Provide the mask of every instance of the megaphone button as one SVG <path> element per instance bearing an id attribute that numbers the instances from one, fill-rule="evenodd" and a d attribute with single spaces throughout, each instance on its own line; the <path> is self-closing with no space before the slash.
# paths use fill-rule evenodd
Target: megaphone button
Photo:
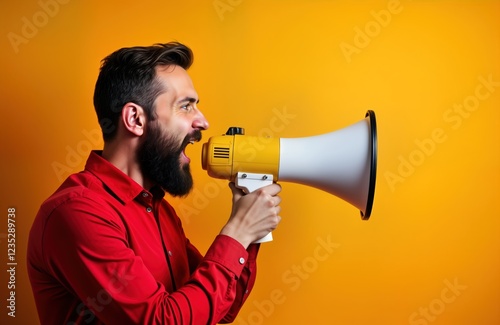
<path id="1" fill-rule="evenodd" d="M 226 135 L 244 135 L 244 128 L 238 127 L 230 127 L 226 133 Z"/>

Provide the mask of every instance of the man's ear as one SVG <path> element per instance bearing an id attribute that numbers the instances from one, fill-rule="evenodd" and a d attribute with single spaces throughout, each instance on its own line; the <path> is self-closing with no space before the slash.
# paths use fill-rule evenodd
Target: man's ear
<path id="1" fill-rule="evenodd" d="M 125 104 L 122 110 L 122 119 L 125 130 L 130 132 L 137 136 L 143 136 L 144 130 L 146 119 L 145 113 L 143 108 L 135 103 L 130 102 Z"/>

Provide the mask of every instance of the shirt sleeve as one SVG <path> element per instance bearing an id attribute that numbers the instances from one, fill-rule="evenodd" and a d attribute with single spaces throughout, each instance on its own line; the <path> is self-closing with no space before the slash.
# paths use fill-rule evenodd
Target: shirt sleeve
<path id="1" fill-rule="evenodd" d="M 235 278 L 236 282 L 233 290 L 232 298 L 233 302 L 229 310 L 219 323 L 230 323 L 234 321 L 239 311 L 246 300 L 254 285 L 256 276 L 256 259 L 260 244 L 251 244 L 246 252 L 243 246 L 231 237 L 223 235 L 219 235 L 206 254 L 204 260 L 195 270 L 193 275 L 193 279 L 197 279 L 196 275 L 200 272 L 206 272 L 204 261 L 211 261 L 218 264 L 225 260 L 231 261 L 227 266 L 232 269 L 234 269 L 233 274 L 240 274 L 240 276 Z"/>
<path id="2" fill-rule="evenodd" d="M 168 293 L 162 284 L 158 283 L 141 260 L 128 245 L 126 231 L 123 226 L 113 218 L 113 212 L 98 208 L 95 201 L 89 203 L 88 198 L 79 198 L 60 206 L 52 214 L 45 225 L 43 242 L 44 250 L 43 257 L 48 268 L 57 280 L 79 299 L 93 314 L 78 305 L 73 312 L 68 312 L 67 322 L 92 322 L 94 313 L 104 324 L 214 324 L 232 321 L 240 309 L 255 281 L 256 270 L 255 261 L 259 245 L 251 245 L 248 250 L 232 238 L 221 235 L 217 236 L 204 258 L 200 259 L 188 282 L 173 293 Z"/>
<path id="3" fill-rule="evenodd" d="M 237 283 L 236 297 L 232 306 L 230 310 L 220 322 L 221 323 L 232 323 L 235 319 L 241 308 L 248 297 L 254 285 L 256 277 L 256 273 L 257 269 L 256 262 L 257 255 L 261 244 L 252 244 L 247 249 L 248 253 L 248 257 L 244 268 Z"/>

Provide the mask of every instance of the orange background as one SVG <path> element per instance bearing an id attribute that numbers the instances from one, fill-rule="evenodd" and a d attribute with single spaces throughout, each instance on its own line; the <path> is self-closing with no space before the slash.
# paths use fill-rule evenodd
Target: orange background
<path id="1" fill-rule="evenodd" d="M 368 108 L 377 113 L 379 144 L 378 177 L 373 213 L 370 221 L 361 221 L 355 208 L 335 197 L 306 186 L 283 182 L 282 224 L 274 234 L 274 242 L 261 246 L 257 284 L 235 324 L 396 324 L 500 324 L 500 224 L 499 202 L 500 132 L 500 1 L 315 1 L 297 0 L 117 1 L 35 0 L 0 2 L 2 128 L 1 133 L 1 185 L 0 266 L 7 269 L 7 208 L 16 207 L 17 270 L 16 277 L 16 319 L 7 316 L 7 271 L 0 272 L 0 324 L 37 324 L 38 320 L 26 273 L 25 254 L 27 235 L 40 203 L 53 192 L 67 174 L 81 170 L 90 149 L 102 146 L 92 105 L 93 89 L 101 58 L 121 47 L 178 40 L 192 47 L 196 60 L 190 72 L 201 99 L 200 106 L 211 125 L 204 138 L 223 133 L 229 125 L 243 126 L 249 135 L 269 134 L 276 137 L 300 137 L 330 132 L 361 120 Z M 230 209 L 230 194 L 225 181 L 212 179 L 200 168 L 201 143 L 189 148 L 196 185 L 192 195 L 173 202 L 182 216 L 188 235 L 204 252 L 227 219 Z"/>

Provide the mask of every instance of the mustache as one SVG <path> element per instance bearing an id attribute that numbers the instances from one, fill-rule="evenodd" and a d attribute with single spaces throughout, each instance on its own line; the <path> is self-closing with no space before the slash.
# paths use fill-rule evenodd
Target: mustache
<path id="1" fill-rule="evenodd" d="M 192 139 L 197 142 L 201 141 L 202 137 L 202 133 L 201 130 L 197 129 L 192 132 Z"/>
<path id="2" fill-rule="evenodd" d="M 197 142 L 201 141 L 202 137 L 202 133 L 198 128 L 191 133 L 187 135 L 183 141 L 182 146 L 182 148 L 184 148 L 193 141 L 196 142 Z"/>

